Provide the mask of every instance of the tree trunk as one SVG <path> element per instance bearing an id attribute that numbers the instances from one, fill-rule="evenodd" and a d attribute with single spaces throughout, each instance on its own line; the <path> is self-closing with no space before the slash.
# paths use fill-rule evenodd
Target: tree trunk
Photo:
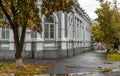
<path id="1" fill-rule="evenodd" d="M 17 27 L 13 30 L 14 34 L 14 38 L 16 49 L 15 55 L 16 61 L 16 67 L 19 67 L 17 68 L 22 67 L 23 67 L 22 58 L 22 52 L 24 43 L 26 30 L 26 26 L 24 26 L 23 25 L 22 30 L 20 38 L 18 35 L 18 27 Z"/>
<path id="2" fill-rule="evenodd" d="M 16 47 L 16 51 L 15 55 L 16 61 L 16 67 L 21 68 L 19 67 L 23 67 L 22 58 L 22 50 L 20 50 L 20 49 Z M 19 50 L 18 51 L 18 49 L 19 49 Z"/>
<path id="3" fill-rule="evenodd" d="M 20 59 L 16 59 L 16 67 L 20 68 L 24 66 L 23 65 L 22 58 L 18 58 Z"/>
<path id="4" fill-rule="evenodd" d="M 14 33 L 14 38 L 16 49 L 15 55 L 16 63 L 16 67 L 22 67 L 23 66 L 22 63 L 22 47 L 21 49 L 19 39 L 18 35 L 18 31 L 17 31 L 15 32 Z"/>

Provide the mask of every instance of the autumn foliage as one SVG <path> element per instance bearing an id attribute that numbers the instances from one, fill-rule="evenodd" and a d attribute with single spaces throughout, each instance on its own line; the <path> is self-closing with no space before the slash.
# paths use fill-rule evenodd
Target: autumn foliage
<path id="1" fill-rule="evenodd" d="M 107 1 L 108 0 L 99 0 L 100 4 L 100 8 L 99 8 L 95 11 L 98 16 L 98 18 L 96 19 L 98 22 L 100 26 L 101 31 L 104 35 L 100 37 L 102 37 L 102 41 L 100 42 L 103 42 L 107 45 L 111 45 L 113 48 L 114 44 L 115 44 L 119 43 L 120 33 L 119 35 L 120 31 L 120 13 L 118 11 L 117 4 L 116 0 L 112 3 Z"/>
<path id="2" fill-rule="evenodd" d="M 95 23 L 92 27 L 92 33 L 95 40 L 95 41 L 100 42 L 104 41 L 103 40 L 104 34 L 101 30 L 101 26 L 97 23 Z"/>
<path id="3" fill-rule="evenodd" d="M 74 0 L 42 0 L 43 2 L 41 6 L 42 6 L 42 13 L 46 15 L 51 15 L 52 13 L 57 11 L 70 12 L 72 11 L 72 7 L 74 7 L 71 5 L 74 5 Z"/>
<path id="4" fill-rule="evenodd" d="M 23 68 L 16 68 L 16 65 L 15 64 L 7 63 L 0 63 L 0 76 L 8 75 L 7 76 L 10 74 L 13 74 L 17 76 L 25 76 L 38 75 L 42 73 L 47 70 L 49 70 L 53 67 L 49 65 L 47 66 L 48 65 L 44 66 L 46 65 L 42 66 L 43 65 L 39 66 L 41 65 L 29 64 L 25 64 L 24 63 Z"/>

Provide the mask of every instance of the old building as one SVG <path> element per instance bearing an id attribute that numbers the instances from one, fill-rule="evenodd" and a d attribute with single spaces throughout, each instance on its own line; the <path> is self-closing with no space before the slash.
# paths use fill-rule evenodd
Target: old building
<path id="1" fill-rule="evenodd" d="M 42 24 L 43 30 L 42 34 L 40 34 L 36 32 L 29 30 L 27 30 L 26 34 L 26 38 L 23 51 L 23 57 L 26 58 L 62 58 L 71 57 L 76 55 L 82 52 L 91 50 L 91 24 L 92 24 L 90 19 L 88 16 L 80 6 L 77 0 L 76 1 L 76 2 L 72 12 L 68 13 L 60 11 L 58 12 L 54 12 L 52 16 L 47 17 L 45 16 L 40 12 L 39 14 L 42 19 Z M 5 27 L 4 28 L 0 28 L 0 58 L 14 58 L 15 49 L 14 45 L 13 34 L 11 29 Z M 37 3 L 38 6 L 42 5 L 41 4 L 40 0 L 38 0 Z M 20 28 L 19 30 L 21 30 Z"/>

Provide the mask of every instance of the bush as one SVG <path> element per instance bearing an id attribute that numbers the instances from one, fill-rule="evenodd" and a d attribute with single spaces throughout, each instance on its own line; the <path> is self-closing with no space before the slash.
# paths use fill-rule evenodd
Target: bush
<path id="1" fill-rule="evenodd" d="M 109 58 L 107 58 L 111 61 L 120 61 L 120 54 L 116 51 L 113 51 L 109 52 Z"/>

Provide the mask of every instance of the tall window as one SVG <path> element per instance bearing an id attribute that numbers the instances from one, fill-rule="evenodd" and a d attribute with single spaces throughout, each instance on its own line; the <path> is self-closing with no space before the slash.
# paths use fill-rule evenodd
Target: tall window
<path id="1" fill-rule="evenodd" d="M 46 17 L 44 21 L 45 21 L 44 29 L 45 28 L 44 30 L 45 38 L 46 39 L 54 39 L 54 20 L 52 16 L 48 16 L 50 17 Z"/>
<path id="2" fill-rule="evenodd" d="M 9 32 L 9 28 L 7 28 L 3 27 L 2 30 L 2 39 L 9 39 L 9 35 L 10 37 L 9 33 L 10 34 Z"/>

